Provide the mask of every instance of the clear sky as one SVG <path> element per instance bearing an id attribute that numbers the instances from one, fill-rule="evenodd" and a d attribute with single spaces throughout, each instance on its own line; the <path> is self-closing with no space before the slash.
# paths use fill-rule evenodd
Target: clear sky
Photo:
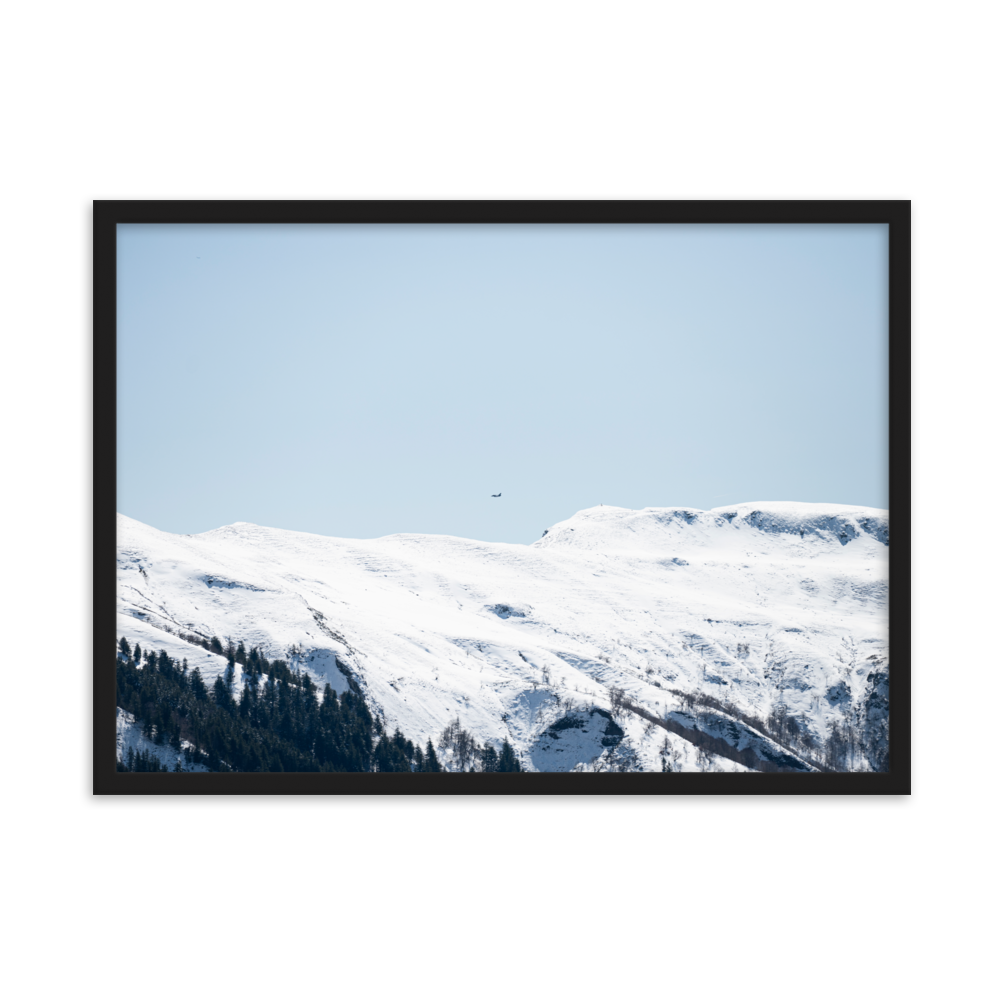
<path id="1" fill-rule="evenodd" d="M 236 520 L 350 538 L 419 531 L 525 544 L 579 509 L 597 505 L 712 507 L 751 500 L 789 500 L 887 506 L 887 229 L 883 226 L 306 226 L 124 225 L 118 228 L 118 510 L 165 531 L 195 534 Z"/>

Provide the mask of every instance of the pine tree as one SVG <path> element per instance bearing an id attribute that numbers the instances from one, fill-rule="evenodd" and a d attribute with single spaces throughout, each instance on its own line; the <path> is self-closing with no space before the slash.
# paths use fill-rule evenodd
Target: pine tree
<path id="1" fill-rule="evenodd" d="M 521 767 L 512 747 L 508 740 L 504 738 L 503 744 L 500 752 L 497 767 L 497 771 L 506 772 L 521 772 Z"/>
<path id="2" fill-rule="evenodd" d="M 384 736 L 381 736 L 373 751 L 373 770 L 377 772 L 386 772 L 393 769 L 389 765 L 389 756 L 387 742 Z"/>
<path id="3" fill-rule="evenodd" d="M 397 728 L 391 738 L 386 733 L 381 737 L 375 749 L 374 756 L 377 769 L 384 772 L 411 772 L 410 758 L 406 751 L 407 742 L 401 731 Z"/>
<path id="4" fill-rule="evenodd" d="M 215 704 L 226 711 L 231 713 L 233 706 L 233 699 L 226 684 L 221 675 L 217 677 L 213 687 L 212 694 Z"/>
<path id="5" fill-rule="evenodd" d="M 192 692 L 197 700 L 202 701 L 207 700 L 208 693 L 198 667 L 196 666 L 191 673 L 190 678 L 190 685 Z"/>
<path id="6" fill-rule="evenodd" d="M 131 656 L 131 651 L 127 639 L 122 635 L 119 645 L 120 650 L 124 659 L 126 660 Z"/>
<path id="7" fill-rule="evenodd" d="M 439 761 L 433 744 L 430 738 L 428 738 L 427 745 L 424 754 L 423 771 L 428 772 L 441 772 L 441 766 Z"/>
<path id="8" fill-rule="evenodd" d="M 286 740 L 290 740 L 293 735 L 293 721 L 287 703 L 284 710 L 281 714 L 278 730 L 279 734 Z"/>

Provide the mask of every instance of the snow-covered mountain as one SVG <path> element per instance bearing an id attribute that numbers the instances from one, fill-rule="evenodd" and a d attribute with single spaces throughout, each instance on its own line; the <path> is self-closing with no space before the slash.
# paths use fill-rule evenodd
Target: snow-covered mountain
<path id="1" fill-rule="evenodd" d="M 888 521 L 886 511 L 837 505 L 762 501 L 703 511 L 685 508 L 589 508 L 556 525 L 531 545 L 489 543 L 448 536 L 400 534 L 369 540 L 340 539 L 238 523 L 197 535 L 172 535 L 118 515 L 118 635 L 197 665 L 209 684 L 227 662 L 195 643 L 214 636 L 252 646 L 344 692 L 351 678 L 386 725 L 415 740 L 435 739 L 456 719 L 481 743 L 512 742 L 526 770 L 881 769 L 887 749 L 888 621 Z"/>

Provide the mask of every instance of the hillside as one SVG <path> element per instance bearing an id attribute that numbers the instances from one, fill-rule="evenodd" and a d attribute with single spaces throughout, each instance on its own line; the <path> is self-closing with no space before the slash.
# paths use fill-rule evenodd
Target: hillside
<path id="1" fill-rule="evenodd" d="M 507 737 L 526 770 L 660 769 L 882 769 L 887 745 L 888 523 L 885 511 L 835 505 L 765 501 L 703 511 L 684 508 L 589 508 L 556 525 L 531 545 L 488 543 L 448 536 L 401 534 L 368 540 L 333 538 L 239 523 L 197 535 L 173 535 L 118 515 L 118 635 L 197 665 L 208 684 L 226 668 L 226 659 L 197 644 L 214 636 L 244 643 L 344 693 L 352 681 L 384 724 L 422 742 L 439 736 L 456 719 L 477 740 L 497 747 Z"/>

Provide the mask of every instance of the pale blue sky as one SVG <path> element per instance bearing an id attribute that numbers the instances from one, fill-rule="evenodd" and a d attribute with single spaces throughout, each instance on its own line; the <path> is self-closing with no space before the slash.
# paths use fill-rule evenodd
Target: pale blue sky
<path id="1" fill-rule="evenodd" d="M 118 510 L 163 530 L 193 534 L 238 520 L 350 538 L 419 531 L 525 544 L 579 509 L 596 505 L 710 507 L 750 500 L 786 500 L 887 506 L 887 227 L 878 225 L 414 226 L 121 225 L 118 231 Z"/>

